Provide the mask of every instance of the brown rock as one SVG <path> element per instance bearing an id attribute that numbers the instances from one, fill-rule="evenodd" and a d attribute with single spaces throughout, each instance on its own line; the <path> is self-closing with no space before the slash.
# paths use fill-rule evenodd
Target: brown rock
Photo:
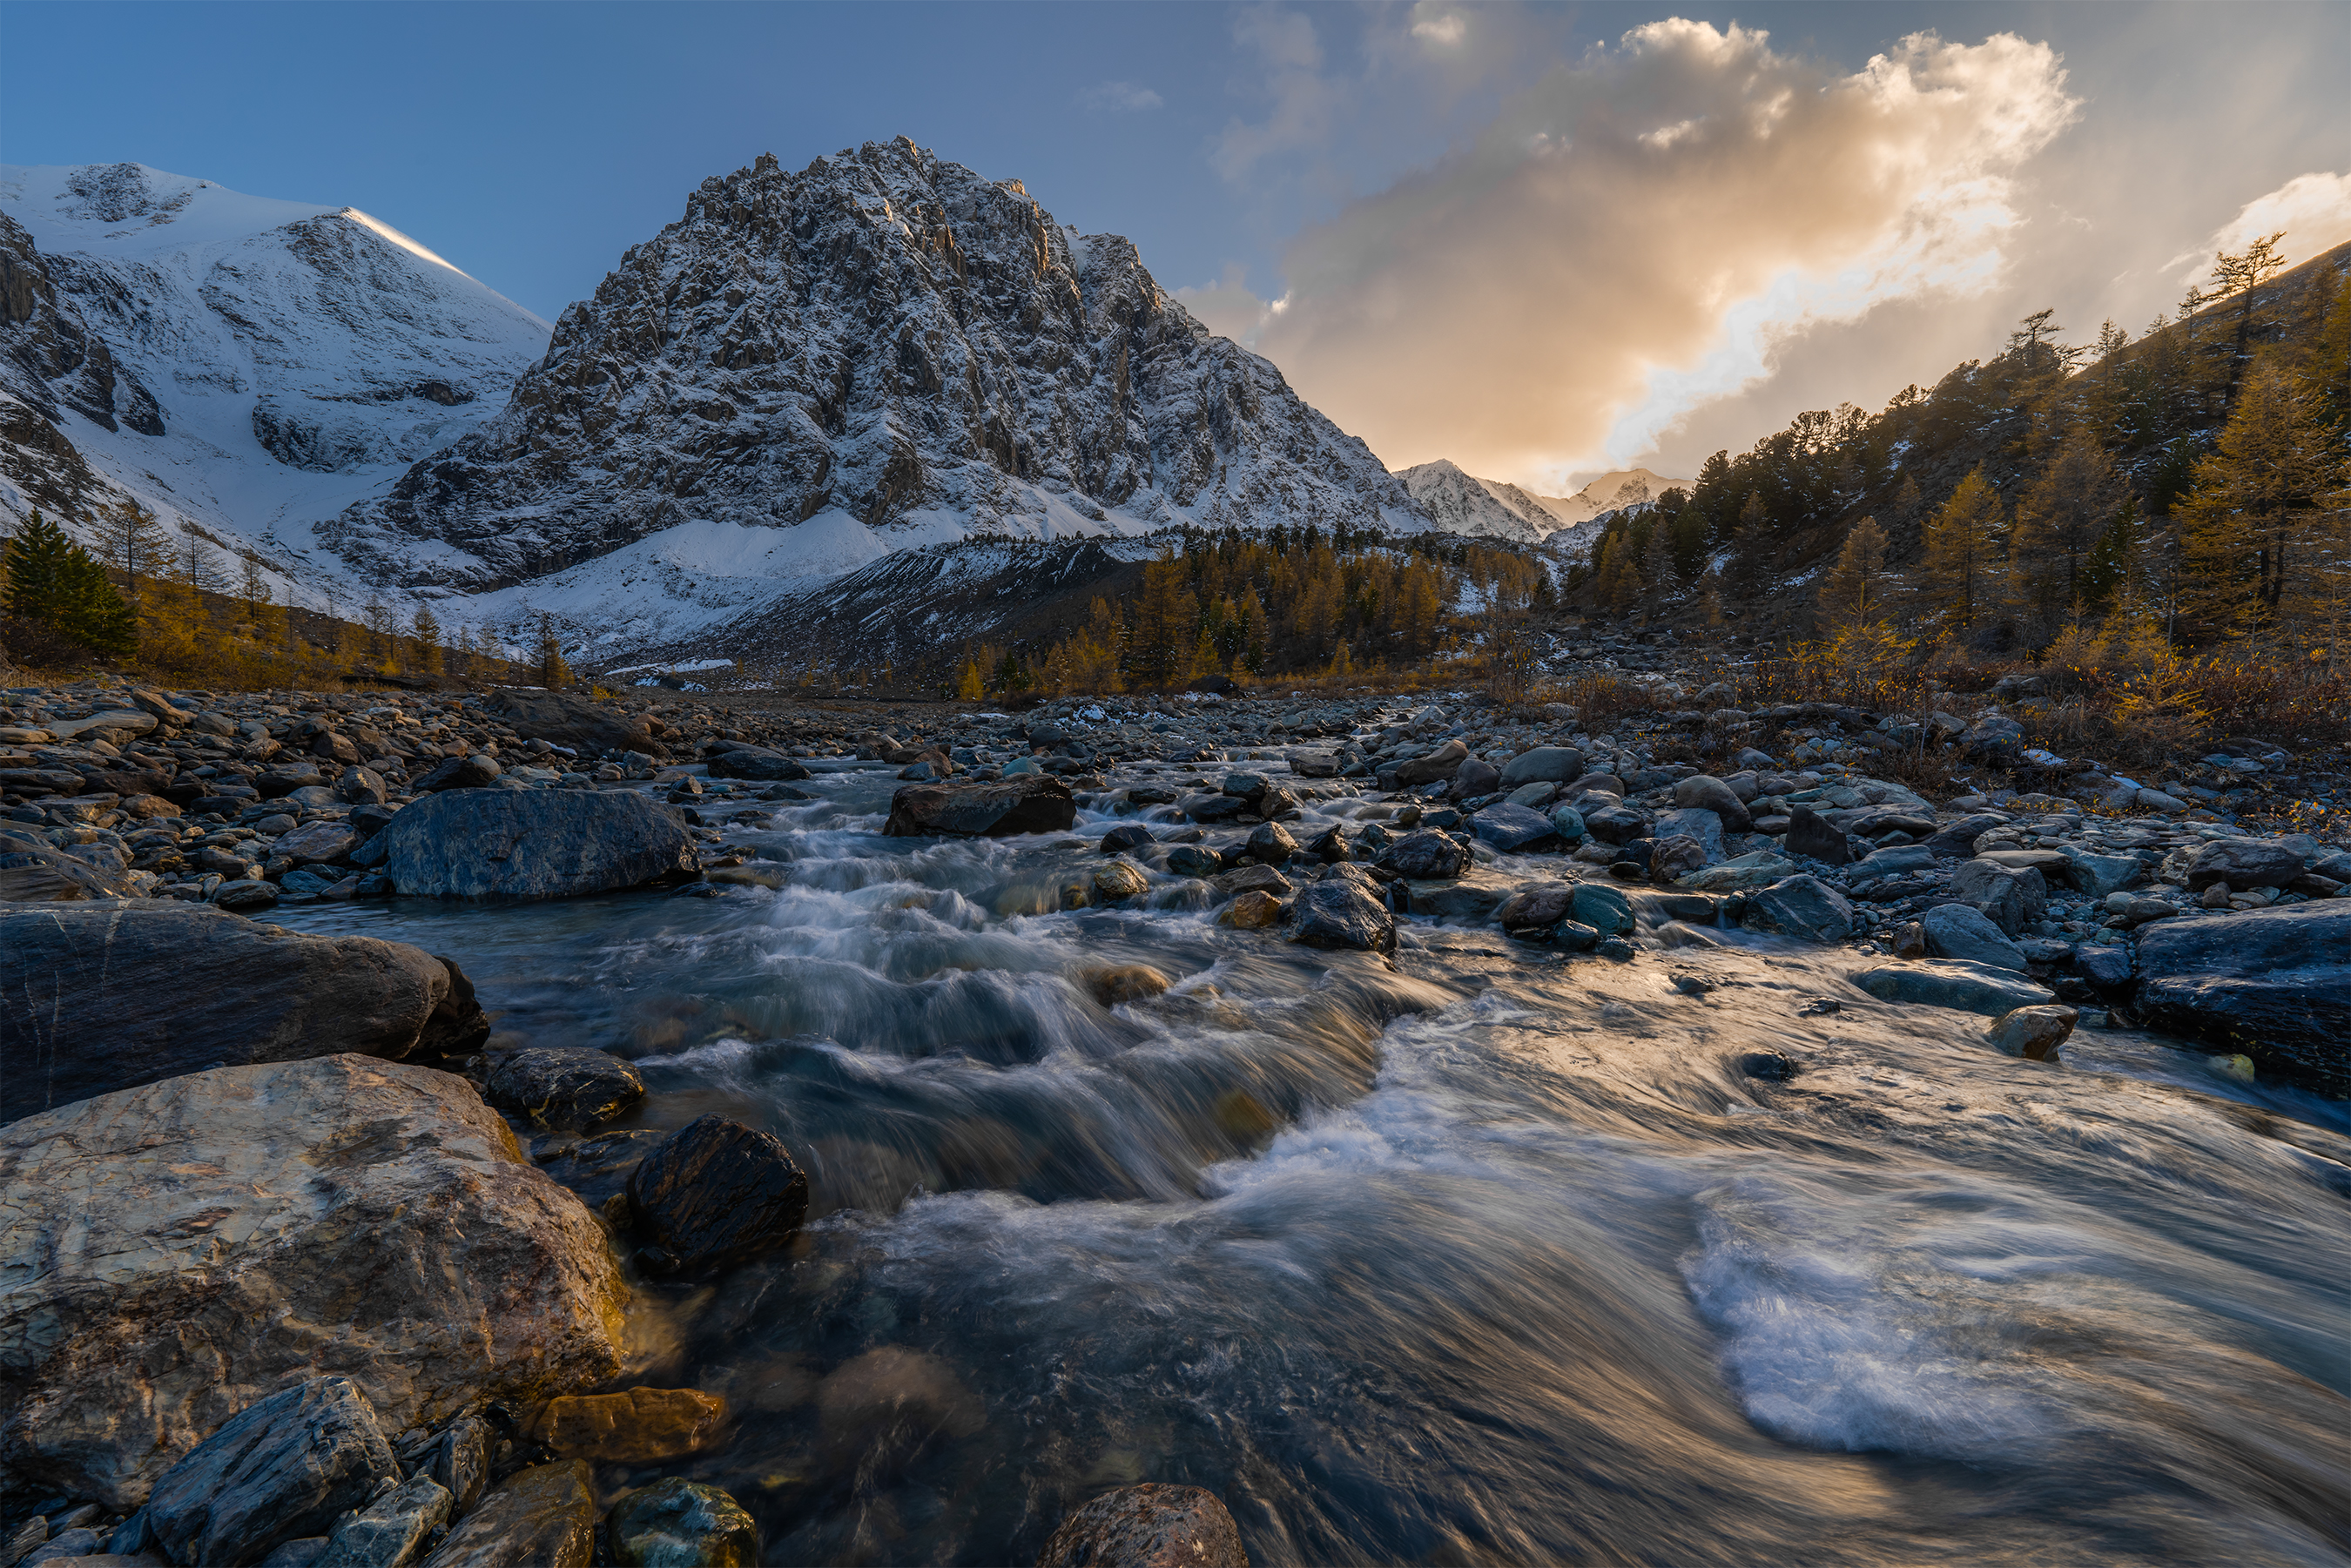
<path id="1" fill-rule="evenodd" d="M 598 1508 L 592 1472 L 585 1460 L 574 1459 L 525 1469 L 503 1481 L 461 1521 L 424 1563 L 423 1568 L 589 1568 L 594 1559 Z"/>
<path id="2" fill-rule="evenodd" d="M 1168 989 L 1170 982 L 1163 973 L 1149 966 L 1127 965 L 1091 970 L 1083 977 L 1086 988 L 1098 1002 L 1106 1007 L 1144 999 L 1162 994 Z"/>
<path id="3" fill-rule="evenodd" d="M 1248 1568 L 1248 1559 L 1233 1519 L 1216 1495 L 1199 1488 L 1145 1483 L 1104 1493 L 1069 1516 L 1054 1532 L 1039 1561 L 1039 1568 Z"/>
<path id="4" fill-rule="evenodd" d="M 529 1423 L 529 1435 L 559 1457 L 625 1463 L 655 1463 L 693 1454 L 712 1444 L 727 1417 L 725 1399 L 695 1389 L 660 1389 L 641 1387 L 616 1394 L 559 1396 L 538 1408 Z"/>
<path id="5" fill-rule="evenodd" d="M 1217 915 L 1218 923 L 1238 929 L 1262 929 L 1277 925 L 1280 917 L 1281 901 L 1270 892 L 1252 891 L 1239 894 Z"/>

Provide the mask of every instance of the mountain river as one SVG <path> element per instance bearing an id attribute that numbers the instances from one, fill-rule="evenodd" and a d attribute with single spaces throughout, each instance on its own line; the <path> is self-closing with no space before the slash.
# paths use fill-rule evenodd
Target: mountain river
<path id="1" fill-rule="evenodd" d="M 1095 866 L 1110 815 L 1081 810 L 1075 833 L 975 842 L 882 838 L 893 770 L 821 762 L 806 793 L 726 830 L 782 884 L 489 908 L 400 901 L 280 908 L 281 925 L 413 941 L 465 967 L 508 1045 L 591 1045 L 634 1060 L 652 1094 L 622 1127 L 667 1129 L 715 1110 L 778 1134 L 811 1176 L 810 1224 L 791 1252 L 701 1287 L 635 1281 L 635 1381 L 726 1393 L 736 1424 L 726 1447 L 657 1471 L 603 1470 L 613 1487 L 678 1472 L 726 1487 L 760 1520 L 769 1563 L 1031 1563 L 1061 1514 L 1102 1489 L 1145 1479 L 1203 1485 L 1226 1500 L 1254 1563 L 2341 1563 L 2351 1467 L 2351 1121 L 2340 1104 L 2227 1078 L 2200 1053 L 2121 1030 L 2077 1032 L 2062 1067 L 1999 1056 L 1971 1017 L 1876 1002 L 1844 981 L 1855 955 L 1677 924 L 1645 930 L 1629 963 L 1516 946 L 1493 927 L 1403 919 L 1396 956 L 1319 952 L 1217 925 L 1205 884 L 1158 875 L 1139 906 L 1058 912 L 1052 889 Z M 1104 1009 L 1081 977 L 1115 964 L 1150 964 L 1175 982 L 1164 996 Z M 1343 796 L 1309 800 L 1295 836 L 1379 807 Z M 1785 1083 L 1745 1076 L 1740 1056 L 1768 1050 L 1802 1064 Z M 1556 858 L 1500 859 L 1487 869 L 1531 879 L 1560 873 Z M 1197 765 L 1124 768 L 1116 782 L 1196 778 Z"/>

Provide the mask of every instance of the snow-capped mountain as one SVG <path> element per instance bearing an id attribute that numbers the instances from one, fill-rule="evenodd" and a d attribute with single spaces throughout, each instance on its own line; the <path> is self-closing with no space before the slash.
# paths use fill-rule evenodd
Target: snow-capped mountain
<path id="1" fill-rule="evenodd" d="M 617 608 L 677 630 L 695 619 L 740 615 L 791 582 L 840 574 L 894 549 L 977 536 L 1035 539 L 1142 534 L 1162 527 L 1318 523 L 1415 531 L 1427 524 L 1369 450 L 1301 400 L 1271 364 L 1204 328 L 1154 280 L 1127 240 L 1063 228 L 1015 181 L 991 181 L 901 140 L 848 150 L 789 172 L 770 156 L 700 185 L 680 220 L 629 252 L 590 298 L 563 313 L 545 360 L 524 375 L 498 419 L 413 467 L 385 497 L 352 507 L 326 534 L 349 559 L 384 562 L 413 585 L 590 601 L 607 587 Z"/>
<path id="2" fill-rule="evenodd" d="M 387 486 L 413 460 L 453 442 L 503 408 L 516 378 L 546 352 L 548 324 L 360 210 L 249 197 L 207 181 L 128 164 L 0 168 L 0 287 L 7 302 L 0 333 L 0 393 L 11 394 L 4 482 L 16 487 L 15 507 L 95 498 L 91 486 L 130 493 L 229 542 L 255 546 L 283 577 L 318 589 L 350 573 L 314 547 L 309 526 Z"/>
<path id="3" fill-rule="evenodd" d="M 1510 484 L 1471 476 L 1450 461 L 1440 459 L 1402 470 L 1397 476 L 1436 527 L 1448 532 L 1523 544 L 1537 544 L 1561 525 L 1545 500 Z"/>
<path id="4" fill-rule="evenodd" d="M 1535 497 L 1562 525 L 1572 527 L 1586 523 L 1606 513 L 1653 501 L 1667 488 L 1678 487 L 1686 491 L 1694 487 L 1694 481 L 1667 478 L 1643 467 L 1603 474 L 1569 497 Z"/>

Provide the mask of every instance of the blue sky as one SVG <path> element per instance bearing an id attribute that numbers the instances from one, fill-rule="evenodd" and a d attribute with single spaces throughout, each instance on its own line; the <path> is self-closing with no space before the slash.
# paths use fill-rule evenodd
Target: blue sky
<path id="1" fill-rule="evenodd" d="M 1742 445 L 1802 405 L 1882 398 L 1989 346 L 2020 306 L 2051 302 L 2084 335 L 2110 312 L 2135 329 L 2185 280 L 2163 269 L 2294 176 L 2351 168 L 2351 22 L 2342 5 L 1476 5 L 1422 3 L 1371 6 L 1167 5 L 0 5 L 0 159 L 19 164 L 136 161 L 258 194 L 363 207 L 548 319 L 590 290 L 623 249 L 675 218 L 697 181 L 772 151 L 790 168 L 852 143 L 901 134 L 993 177 L 1019 177 L 1061 222 L 1131 235 L 1163 284 L 1188 289 L 1211 323 L 1251 340 L 1392 463 L 1452 452 L 1550 484 L 1633 454 L 1685 472 L 1712 444 Z M 1429 296 L 1391 359 L 1345 292 L 1395 238 L 1380 216 L 1484 176 L 1509 127 L 1626 106 L 1672 76 L 1660 42 L 1627 50 L 1628 30 L 1669 17 L 1768 31 L 1771 67 L 1826 93 L 1917 30 L 1971 49 L 2005 32 L 2046 52 L 1995 62 L 2040 93 L 2041 127 L 1967 167 L 1927 171 L 1912 201 L 1947 201 L 1972 172 L 2001 181 L 2008 223 L 1992 271 L 1959 290 L 1900 284 L 1823 312 L 1815 298 L 1746 345 L 1757 363 L 1739 370 L 1736 321 L 1677 317 L 1635 277 L 1577 290 L 1603 257 L 1656 241 L 1656 212 L 1687 206 L 1685 164 L 1655 191 L 1582 175 L 1583 205 L 1557 234 L 1458 204 L 1460 254 L 1557 247 L 1573 276 L 1501 285 L 1480 311 L 1447 305 L 1438 269 L 1402 256 L 1379 287 Z M 1485 444 L 1428 391 L 1455 373 L 1491 391 L 1495 413 L 1531 408 L 1524 436 Z M 1828 277 L 1884 249 L 1808 254 L 1792 235 L 1735 275 L 1755 290 L 1804 270 Z M 1727 215 L 1719 235 L 1698 223 L 1672 243 L 1686 252 L 1750 243 Z M 1514 321 L 1548 319 L 1555 347 L 1511 346 Z M 1576 403 L 1535 384 L 1550 374 L 1596 389 Z M 1252 312 L 1290 295 L 1290 323 Z"/>

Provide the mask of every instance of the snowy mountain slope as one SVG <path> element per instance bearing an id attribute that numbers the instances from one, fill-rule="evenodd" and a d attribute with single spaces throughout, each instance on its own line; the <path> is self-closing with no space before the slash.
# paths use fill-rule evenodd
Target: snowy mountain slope
<path id="1" fill-rule="evenodd" d="M 1129 241 L 1061 228 L 1016 181 L 992 182 L 900 140 L 847 151 L 788 172 L 770 155 L 694 192 L 683 218 L 629 252 L 590 298 L 564 312 L 545 361 L 524 375 L 497 419 L 411 468 L 386 497 L 353 506 L 321 532 L 347 559 L 416 589 L 562 599 L 586 613 L 716 622 L 758 599 L 756 575 L 707 593 L 686 561 L 757 561 L 779 592 L 854 557 L 970 536 L 1040 539 L 1136 535 L 1162 527 L 1333 523 L 1412 532 L 1428 526 L 1410 497 L 1365 447 L 1301 401 L 1272 365 L 1202 327 L 1149 276 Z"/>
<path id="2" fill-rule="evenodd" d="M 1470 476 L 1450 461 L 1439 459 L 1400 471 L 1397 476 L 1437 528 L 1449 532 L 1521 544 L 1536 544 L 1560 525 L 1543 500 L 1512 485 Z"/>
<path id="3" fill-rule="evenodd" d="M 0 168 L 0 244 L 9 300 L 0 350 L 16 373 L 6 387 L 51 425 L 50 462 L 41 465 L 39 434 L 14 418 L 7 475 L 16 510 L 66 485 L 59 437 L 96 476 L 226 540 L 256 548 L 286 578 L 318 587 L 351 577 L 345 564 L 314 549 L 308 525 L 388 486 L 413 460 L 458 438 L 501 408 L 515 378 L 544 354 L 549 326 L 386 225 L 357 210 L 245 196 L 212 183 L 131 164 Z M 46 407 L 26 387 L 27 361 L 52 366 Z M 78 367 L 66 366 L 74 329 L 89 347 Z"/>
<path id="4" fill-rule="evenodd" d="M 1562 497 L 1533 497 L 1564 526 L 1584 524 L 1607 512 L 1653 500 L 1668 487 L 1679 487 L 1687 492 L 1695 481 L 1667 478 L 1643 467 L 1601 475 L 1573 496 Z"/>

